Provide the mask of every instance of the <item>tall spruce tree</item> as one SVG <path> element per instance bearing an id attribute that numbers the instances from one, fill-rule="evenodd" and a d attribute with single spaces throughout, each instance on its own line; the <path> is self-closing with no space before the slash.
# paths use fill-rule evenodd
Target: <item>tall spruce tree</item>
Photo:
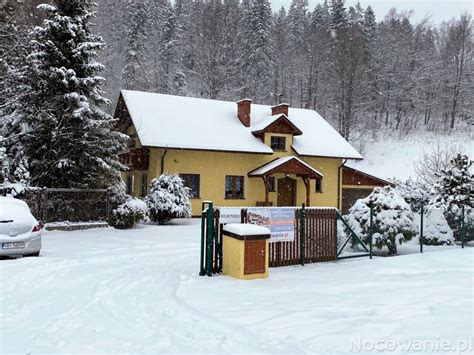
<path id="1" fill-rule="evenodd" d="M 249 54 L 247 65 L 247 79 L 246 86 L 248 94 L 258 102 L 265 103 L 271 101 L 272 87 L 273 59 L 272 60 L 273 44 L 271 40 L 272 12 L 269 0 L 253 0 L 250 4 L 249 20 L 248 25 L 250 28 L 249 38 L 247 39 L 251 45 L 251 51 Z"/>
<path id="2" fill-rule="evenodd" d="M 102 94 L 101 88 L 104 78 L 97 75 L 104 67 L 95 60 L 97 53 L 104 45 L 100 36 L 93 34 L 90 26 L 95 13 L 90 10 L 93 4 L 92 0 L 55 0 L 54 5 L 41 5 L 40 8 L 45 11 L 47 18 L 42 25 L 34 28 L 31 33 L 32 43 L 31 53 L 26 59 L 27 64 L 22 73 L 22 77 L 27 93 L 22 98 L 18 114 L 27 131 L 22 140 L 30 171 L 32 185 L 49 187 L 104 187 L 118 181 L 120 164 L 117 155 L 126 137 L 112 129 L 116 121 L 102 109 L 110 103 Z"/>
<path id="3" fill-rule="evenodd" d="M 135 89 L 146 90 L 148 87 L 148 75 L 146 67 L 147 51 L 148 46 L 146 42 L 148 30 L 147 26 L 148 22 L 147 7 L 143 0 L 133 0 L 129 2 L 129 8 L 127 16 L 127 21 L 125 33 L 126 37 L 125 60 L 125 66 L 122 73 L 122 81 L 124 89 Z"/>

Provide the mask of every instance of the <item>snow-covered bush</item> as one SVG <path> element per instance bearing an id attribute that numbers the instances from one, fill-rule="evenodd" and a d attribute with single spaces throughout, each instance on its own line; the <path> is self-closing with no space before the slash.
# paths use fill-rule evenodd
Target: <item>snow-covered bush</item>
<path id="1" fill-rule="evenodd" d="M 117 206 L 122 204 L 132 198 L 131 196 L 126 193 L 126 188 L 125 184 L 121 178 L 117 178 L 115 182 L 110 186 L 109 194 L 110 202 L 113 206 Z"/>
<path id="2" fill-rule="evenodd" d="M 390 256 L 397 253 L 397 245 L 410 240 L 414 236 L 418 233 L 418 228 L 416 223 L 414 214 L 409 206 L 395 189 L 390 186 L 375 188 L 373 192 L 367 197 L 359 200 L 350 208 L 348 217 L 349 223 L 359 237 L 367 244 L 369 243 L 369 232 L 370 206 L 373 206 L 373 246 L 379 249 L 386 247 Z"/>
<path id="3" fill-rule="evenodd" d="M 122 204 L 116 209 L 112 211 L 109 222 L 110 225 L 118 229 L 126 229 L 131 228 L 138 223 L 146 218 L 147 210 L 146 204 L 142 200 L 136 199 L 131 199 L 126 202 Z"/>
<path id="4" fill-rule="evenodd" d="M 191 204 L 189 198 L 189 193 L 188 188 L 185 187 L 182 179 L 177 175 L 164 173 L 159 177 L 152 180 L 150 190 L 145 199 L 146 204 L 148 208 L 148 214 L 151 221 L 161 224 L 165 224 L 174 218 L 190 218 L 192 213 Z"/>
<path id="5" fill-rule="evenodd" d="M 432 190 L 432 186 L 427 185 L 418 180 L 413 180 L 410 178 L 405 181 L 398 180 L 394 180 L 396 190 L 411 207 L 412 211 L 417 212 L 419 211 L 422 204 L 427 205 L 433 196 Z"/>
<path id="6" fill-rule="evenodd" d="M 424 214 L 423 227 L 423 244 L 428 245 L 450 245 L 454 244 L 454 240 L 453 233 L 446 220 L 441 209 L 436 209 L 435 208 L 426 210 Z"/>

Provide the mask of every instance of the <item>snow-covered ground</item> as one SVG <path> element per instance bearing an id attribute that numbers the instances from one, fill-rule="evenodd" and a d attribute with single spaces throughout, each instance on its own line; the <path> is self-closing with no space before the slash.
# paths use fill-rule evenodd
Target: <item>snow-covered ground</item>
<path id="1" fill-rule="evenodd" d="M 410 177 L 415 178 L 415 165 L 423 156 L 424 152 L 428 153 L 438 146 L 442 148 L 451 147 L 455 146 L 461 148 L 464 154 L 470 155 L 471 159 L 474 155 L 474 131 L 467 126 L 465 131 L 454 133 L 450 135 L 444 134 L 436 134 L 432 132 L 422 132 L 418 134 L 413 133 L 403 137 L 394 137 L 392 132 L 381 133 L 381 135 L 372 141 L 360 142 L 353 143 L 354 147 L 360 151 L 365 159 L 361 161 L 350 161 L 346 164 L 352 167 L 386 179 L 396 178 L 404 180 Z"/>
<path id="2" fill-rule="evenodd" d="M 223 276 L 209 278 L 197 276 L 199 261 L 199 220 L 177 221 L 172 226 L 143 226 L 127 231 L 104 229 L 69 232 L 45 232 L 42 257 L 0 261 L 0 353 L 84 352 L 117 353 L 198 352 L 348 352 L 352 350 L 392 349 L 395 345 L 397 354 L 407 347 L 424 346 L 428 348 L 447 340 L 451 350 L 463 350 L 473 333 L 473 248 L 428 248 L 431 252 L 386 258 L 367 258 L 272 269 L 267 280 L 242 281 Z"/>

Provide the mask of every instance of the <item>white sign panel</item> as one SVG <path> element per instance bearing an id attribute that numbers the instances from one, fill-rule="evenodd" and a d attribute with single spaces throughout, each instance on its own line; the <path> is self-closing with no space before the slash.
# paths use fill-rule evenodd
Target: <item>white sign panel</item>
<path id="1" fill-rule="evenodd" d="M 259 225 L 269 228 L 271 233 L 270 242 L 287 241 L 294 241 L 295 233 L 295 208 L 277 208 L 255 207 L 251 207 L 247 209 L 248 223 Z"/>
<path id="2" fill-rule="evenodd" d="M 219 207 L 220 214 L 219 223 L 227 224 L 228 223 L 241 223 L 241 208 L 237 207 L 221 207 L 220 209 Z"/>

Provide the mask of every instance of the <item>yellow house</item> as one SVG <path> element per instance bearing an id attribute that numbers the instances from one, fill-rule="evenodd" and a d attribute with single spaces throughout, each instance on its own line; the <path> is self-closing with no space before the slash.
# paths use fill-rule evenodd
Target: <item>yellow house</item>
<path id="1" fill-rule="evenodd" d="M 216 206 L 298 206 L 304 203 L 309 206 L 327 206 L 340 208 L 341 204 L 342 168 L 347 159 L 362 159 L 361 155 L 322 118 L 315 111 L 291 108 L 285 103 L 274 106 L 258 105 L 247 99 L 231 102 L 122 90 L 117 104 L 115 117 L 119 118 L 121 130 L 131 137 L 129 148 L 120 155 L 121 162 L 130 168 L 122 174 L 129 193 L 138 197 L 146 196 L 151 180 L 165 172 L 179 174 L 189 188 L 192 199 L 193 215 L 200 215 L 202 200 L 212 200 Z"/>

